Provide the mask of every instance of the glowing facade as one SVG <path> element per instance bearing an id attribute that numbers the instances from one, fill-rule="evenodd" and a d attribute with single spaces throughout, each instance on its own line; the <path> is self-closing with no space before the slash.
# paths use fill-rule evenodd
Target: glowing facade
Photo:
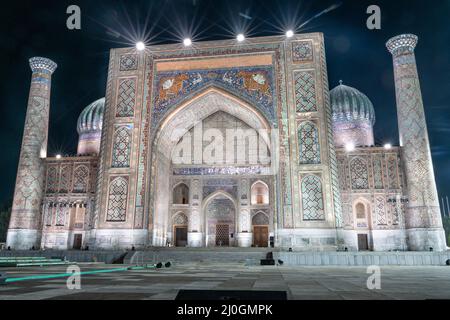
<path id="1" fill-rule="evenodd" d="M 370 100 L 358 90 L 341 84 L 329 93 L 323 37 L 320 33 L 249 39 L 237 45 L 236 40 L 196 43 L 195 48 L 178 45 L 156 46 L 139 51 L 134 48 L 111 49 L 106 97 L 91 104 L 81 113 L 77 127 L 79 135 L 78 157 L 34 159 L 46 177 L 36 196 L 37 205 L 32 217 L 33 225 L 23 224 L 16 209 L 13 213 L 7 244 L 13 248 L 29 248 L 32 243 L 16 236 L 20 232 L 36 231 L 34 245 L 49 248 L 76 248 L 85 247 L 107 249 L 169 245 L 198 247 L 231 246 L 271 246 L 304 250 L 396 250 L 445 249 L 445 244 L 433 236 L 411 237 L 408 210 L 415 210 L 407 197 L 411 195 L 409 179 L 413 179 L 402 152 L 415 149 L 415 141 L 403 139 L 401 146 L 387 150 L 374 145 L 373 130 L 375 112 Z M 430 203 L 434 223 L 421 224 L 420 231 L 442 232 L 438 208 Z M 428 182 L 435 189 L 430 158 L 427 158 Z M 356 148 L 349 153 L 342 147 L 351 142 Z M 24 184 L 17 175 L 16 195 Z M 420 95 L 419 85 L 408 89 Z M 422 128 L 418 136 L 426 135 L 426 128 Z"/>

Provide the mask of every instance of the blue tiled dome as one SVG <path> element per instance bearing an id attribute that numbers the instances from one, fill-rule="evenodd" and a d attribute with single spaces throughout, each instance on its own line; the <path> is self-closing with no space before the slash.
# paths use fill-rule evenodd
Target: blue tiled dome
<path id="1" fill-rule="evenodd" d="M 336 121 L 355 121 L 368 120 L 371 124 L 373 126 L 375 122 L 375 113 L 373 105 L 367 96 L 355 88 L 343 85 L 341 80 L 339 85 L 330 91 L 330 95 L 333 120 Z"/>
<path id="2" fill-rule="evenodd" d="M 77 132 L 80 134 L 89 133 L 97 131 L 101 131 L 102 127 L 103 115 L 104 112 L 105 98 L 101 98 L 93 102 L 86 107 L 81 113 L 78 119 L 77 124 Z"/>

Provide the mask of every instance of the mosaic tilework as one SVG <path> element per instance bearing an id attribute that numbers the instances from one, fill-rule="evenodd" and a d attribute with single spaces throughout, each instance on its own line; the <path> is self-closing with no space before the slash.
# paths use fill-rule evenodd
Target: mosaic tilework
<path id="1" fill-rule="evenodd" d="M 237 180 L 228 178 L 213 178 L 215 179 L 210 179 L 204 180 L 203 190 L 202 194 L 203 198 L 205 198 L 216 191 L 223 191 L 230 194 L 233 198 L 237 198 L 238 192 L 238 184 Z"/>
<path id="2" fill-rule="evenodd" d="M 176 225 L 188 225 L 188 219 L 186 215 L 182 213 L 179 213 L 175 215 L 173 219 L 173 224 Z"/>
<path id="3" fill-rule="evenodd" d="M 317 127 L 314 123 L 308 121 L 300 124 L 298 130 L 299 156 L 299 164 L 317 164 L 321 162 L 320 149 L 319 135 Z"/>
<path id="4" fill-rule="evenodd" d="M 293 42 L 292 45 L 292 59 L 294 63 L 311 62 L 313 61 L 313 43 L 310 41 L 300 41 L 298 42 Z"/>
<path id="5" fill-rule="evenodd" d="M 95 189 L 97 201 L 94 202 L 90 223 L 93 228 L 97 228 L 99 224 L 99 219 L 101 215 L 101 209 L 105 210 L 107 198 L 106 191 L 104 191 L 107 184 L 106 169 L 109 165 L 107 162 L 107 155 L 110 151 L 106 147 L 107 143 L 100 143 L 100 155 L 98 163 L 98 174 L 95 181 Z M 115 54 L 111 54 L 108 69 L 108 78 L 105 97 L 105 107 L 102 127 L 101 140 L 107 142 L 114 129 L 110 121 L 110 115 L 115 113 L 110 106 L 114 106 L 115 97 L 113 95 L 113 87 L 116 83 L 115 74 L 115 67 L 118 62 Z"/>
<path id="6" fill-rule="evenodd" d="M 382 167 L 383 167 L 382 163 L 382 159 L 381 155 L 375 155 L 373 159 L 373 166 L 374 188 L 377 189 L 383 189 L 383 171 Z"/>
<path id="7" fill-rule="evenodd" d="M 414 53 L 414 49 L 417 43 L 417 37 L 413 35 L 400 35 L 388 41 L 387 46 L 393 57 L 398 116 L 398 122 L 400 138 L 404 147 L 402 154 L 405 166 L 405 173 L 407 181 L 407 192 L 409 200 L 407 205 L 406 228 L 442 227 L 442 223 L 436 186 L 431 160 L 431 156 L 424 110 Z M 435 243 L 436 246 L 442 246 L 446 244 Z"/>
<path id="8" fill-rule="evenodd" d="M 152 121 L 152 128 L 156 127 L 159 122 L 172 106 L 187 98 L 191 97 L 202 88 L 209 86 L 215 86 L 226 90 L 251 103 L 256 107 L 273 123 L 275 123 L 275 113 L 273 107 L 273 71 L 271 67 L 251 67 L 244 68 L 201 70 L 192 70 L 184 72 L 162 72 L 157 74 L 154 87 L 154 94 L 155 100 Z"/>
<path id="9" fill-rule="evenodd" d="M 394 189 L 395 189 L 399 188 L 397 167 L 398 169 L 397 162 L 397 156 L 395 155 L 389 155 L 387 160 L 388 178 L 388 182 L 389 188 Z"/>
<path id="10" fill-rule="evenodd" d="M 390 209 L 392 218 L 392 223 L 393 225 L 397 225 L 401 222 L 400 221 L 402 215 L 403 217 L 402 204 L 397 202 L 395 203 L 391 203 Z"/>
<path id="11" fill-rule="evenodd" d="M 114 141 L 112 155 L 112 167 L 128 167 L 130 161 L 131 139 L 131 134 L 132 136 L 131 130 L 129 126 L 121 126 L 116 129 L 114 136 Z"/>
<path id="12" fill-rule="evenodd" d="M 117 177 L 112 179 L 109 186 L 108 205 L 107 215 L 106 220 L 113 222 L 124 222 L 126 219 L 126 211 L 128 191 L 128 180 L 123 177 Z"/>
<path id="13" fill-rule="evenodd" d="M 375 205 L 376 223 L 379 225 L 386 225 L 387 223 L 387 218 L 386 214 L 385 201 L 384 197 L 378 196 L 376 199 Z"/>
<path id="14" fill-rule="evenodd" d="M 47 170 L 46 187 L 46 192 L 49 193 L 53 193 L 57 191 L 58 187 L 58 167 L 56 166 L 49 166 Z"/>
<path id="15" fill-rule="evenodd" d="M 136 79 L 131 78 L 129 79 L 121 79 L 119 84 L 116 111 L 116 117 L 131 117 L 134 115 L 134 111 L 136 100 Z"/>
<path id="16" fill-rule="evenodd" d="M 316 91 L 315 84 L 315 76 L 314 71 L 303 71 L 294 73 L 295 91 L 295 103 L 297 112 L 310 112 L 317 111 Z"/>
<path id="17" fill-rule="evenodd" d="M 259 212 L 255 214 L 252 219 L 252 225 L 270 225 L 269 220 L 267 215 L 261 212 Z"/>
<path id="18" fill-rule="evenodd" d="M 153 59 L 146 59 L 146 71 L 144 90 L 144 95 L 143 93 L 145 103 L 142 103 L 142 107 L 141 111 L 142 117 L 141 126 L 142 130 L 139 139 L 139 153 L 137 165 L 137 180 L 135 202 L 135 228 L 141 228 L 144 224 L 144 202 L 146 186 L 144 185 L 147 178 L 148 168 L 147 164 L 149 156 L 148 151 L 150 140 L 149 142 L 150 128 L 150 116 L 152 103 L 151 94 L 152 90 L 151 85 L 153 78 Z"/>
<path id="19" fill-rule="evenodd" d="M 355 158 L 351 160 L 350 164 L 351 180 L 352 189 L 367 189 L 369 188 L 368 177 L 368 170 L 366 161 L 359 157 L 355 157 Z"/>
<path id="20" fill-rule="evenodd" d="M 87 192 L 89 174 L 89 170 L 87 166 L 83 165 L 80 165 L 75 168 L 74 172 L 73 191 L 75 193 L 83 193 Z"/>
<path id="21" fill-rule="evenodd" d="M 44 220 L 44 224 L 47 226 L 51 226 L 52 224 L 52 220 L 53 216 L 52 214 L 53 208 L 49 208 L 47 204 L 45 207 Z"/>
<path id="22" fill-rule="evenodd" d="M 134 54 L 126 54 L 120 56 L 119 69 L 121 71 L 128 71 L 137 70 L 138 66 L 138 56 Z"/>
<path id="23" fill-rule="evenodd" d="M 19 161 L 11 213 L 11 217 L 9 225 L 10 229 L 24 229 L 35 230 L 40 228 L 40 218 L 41 204 L 44 188 L 45 169 L 39 155 L 46 154 L 47 148 L 48 127 L 50 98 L 50 90 L 51 76 L 57 67 L 56 63 L 48 59 L 40 57 L 32 57 L 29 62 L 32 73 L 31 84 L 30 89 Z M 34 245 L 37 245 L 38 239 L 34 237 L 24 239 L 13 239 L 15 249 L 27 249 Z M 15 238 L 14 231 L 11 236 Z"/>
<path id="24" fill-rule="evenodd" d="M 70 165 L 63 165 L 62 167 L 61 165 L 60 182 L 59 193 L 66 193 L 70 191 L 71 189 L 71 182 L 72 170 L 72 166 Z"/>
<path id="25" fill-rule="evenodd" d="M 178 167 L 173 169 L 173 174 L 176 175 L 231 175 L 254 174 L 269 174 L 271 168 L 260 166 L 253 166 L 237 167 L 196 167 L 180 168 Z"/>
<path id="26" fill-rule="evenodd" d="M 233 219 L 235 210 L 232 201 L 227 198 L 214 198 L 208 205 L 208 214 L 213 217 L 218 218 Z"/>
<path id="27" fill-rule="evenodd" d="M 325 54 L 325 50 L 323 37 L 320 42 L 320 53 L 321 79 L 323 106 L 326 116 L 326 136 L 328 144 L 329 162 L 331 188 L 332 192 L 335 223 L 336 227 L 338 228 L 342 227 L 342 223 L 343 219 L 342 214 L 341 196 L 339 184 L 340 184 L 339 179 L 338 167 L 335 148 L 333 141 L 332 113 L 330 101 L 327 65 Z"/>
<path id="28" fill-rule="evenodd" d="M 56 207 L 56 226 L 63 226 L 65 225 L 66 215 L 66 207 L 61 206 L 57 206 L 59 207 Z"/>
<path id="29" fill-rule="evenodd" d="M 302 178 L 301 185 L 302 204 L 303 214 L 303 220 L 324 220 L 325 218 L 324 205 L 323 200 L 322 183 L 320 177 L 313 175 L 308 175 Z"/>
<path id="30" fill-rule="evenodd" d="M 339 180 L 339 184 L 341 189 L 344 190 L 348 189 L 347 176 L 347 170 L 346 163 L 345 159 L 339 158 L 338 161 L 338 168 Z"/>

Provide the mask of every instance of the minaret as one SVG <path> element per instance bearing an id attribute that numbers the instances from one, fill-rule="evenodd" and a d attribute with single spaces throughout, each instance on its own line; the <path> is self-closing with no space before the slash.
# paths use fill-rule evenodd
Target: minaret
<path id="1" fill-rule="evenodd" d="M 28 103 L 21 149 L 16 181 L 11 217 L 7 237 L 7 245 L 14 249 L 29 249 L 34 246 L 38 248 L 40 239 L 40 210 L 43 192 L 44 192 L 44 164 L 42 158 L 46 158 L 48 130 L 50 97 L 51 77 L 57 66 L 54 62 L 46 58 L 38 57 L 33 57 L 29 61 L 32 72 L 31 84 Z"/>
<path id="2" fill-rule="evenodd" d="M 406 178 L 408 202 L 406 206 L 405 218 L 407 238 L 409 249 L 416 251 L 428 250 L 441 251 L 446 250 L 446 244 L 435 180 L 423 104 L 414 51 L 418 40 L 417 36 L 410 34 L 403 34 L 390 39 L 385 45 L 393 56 L 397 109 L 400 143 Z"/>

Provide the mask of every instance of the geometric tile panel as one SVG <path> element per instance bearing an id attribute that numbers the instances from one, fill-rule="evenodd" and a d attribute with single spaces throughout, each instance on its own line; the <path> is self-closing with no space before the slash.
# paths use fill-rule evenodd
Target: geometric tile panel
<path id="1" fill-rule="evenodd" d="M 320 177 L 313 175 L 308 175 L 302 179 L 301 186 L 301 190 L 303 213 L 303 220 L 325 220 L 324 205 L 323 200 L 322 185 Z"/>
<path id="2" fill-rule="evenodd" d="M 297 112 L 310 112 L 317 111 L 315 84 L 314 71 L 302 71 L 294 73 L 295 89 L 295 103 Z"/>
<path id="3" fill-rule="evenodd" d="M 75 168 L 74 173 L 73 192 L 76 193 L 86 193 L 87 191 L 88 182 L 89 174 L 89 170 L 87 166 L 83 165 L 80 165 Z"/>
<path id="4" fill-rule="evenodd" d="M 298 41 L 300 42 L 296 42 L 292 43 L 292 59 L 294 63 L 310 62 L 313 61 L 313 46 L 312 41 Z"/>
<path id="5" fill-rule="evenodd" d="M 350 168 L 352 185 L 352 189 L 369 189 L 368 178 L 368 173 L 367 164 L 363 159 L 359 157 L 356 157 L 350 161 Z"/>
<path id="6" fill-rule="evenodd" d="M 138 66 L 138 56 L 133 54 L 126 54 L 120 56 L 120 71 L 126 71 L 137 70 Z"/>
<path id="7" fill-rule="evenodd" d="M 59 192 L 61 193 L 65 193 L 69 192 L 70 189 L 71 191 L 71 184 L 72 166 L 70 165 L 63 165 L 61 168 L 60 181 L 60 185 Z"/>
<path id="8" fill-rule="evenodd" d="M 57 207 L 56 208 L 56 226 L 63 226 L 65 225 L 66 209 L 65 207 L 59 206 Z"/>
<path id="9" fill-rule="evenodd" d="M 320 150 L 319 135 L 318 130 L 315 124 L 311 122 L 307 121 L 300 124 L 298 128 L 299 155 L 299 160 L 300 164 L 319 164 L 321 161 Z"/>
<path id="10" fill-rule="evenodd" d="M 136 81 L 133 77 L 128 79 L 124 79 L 120 80 L 118 91 L 117 103 L 116 110 L 116 117 L 133 117 L 136 99 Z"/>
<path id="11" fill-rule="evenodd" d="M 57 192 L 58 188 L 58 169 L 60 169 L 56 166 L 49 166 L 47 170 L 46 187 L 46 192 L 49 193 L 53 193 Z"/>
<path id="12" fill-rule="evenodd" d="M 126 220 L 126 210 L 128 191 L 128 180 L 123 177 L 115 177 L 111 182 L 109 188 L 108 202 L 107 221 L 116 222 L 122 222 Z"/>
<path id="13" fill-rule="evenodd" d="M 127 126 L 119 126 L 114 134 L 112 157 L 112 167 L 121 168 L 125 167 L 129 167 L 130 154 L 131 146 L 131 129 Z"/>
<path id="14" fill-rule="evenodd" d="M 374 182 L 374 188 L 377 189 L 383 189 L 383 175 L 382 164 L 382 160 L 381 156 L 377 155 L 373 157 Z"/>
<path id="15" fill-rule="evenodd" d="M 396 158 L 398 158 L 394 155 L 390 155 L 392 156 L 389 156 L 387 162 L 388 170 L 388 174 L 389 188 L 392 189 L 396 189 L 399 187 L 397 175 L 397 163 Z"/>
<path id="16" fill-rule="evenodd" d="M 378 225 L 386 225 L 387 223 L 386 211 L 384 198 L 380 196 L 376 198 L 375 208 L 376 218 L 376 220 Z"/>

